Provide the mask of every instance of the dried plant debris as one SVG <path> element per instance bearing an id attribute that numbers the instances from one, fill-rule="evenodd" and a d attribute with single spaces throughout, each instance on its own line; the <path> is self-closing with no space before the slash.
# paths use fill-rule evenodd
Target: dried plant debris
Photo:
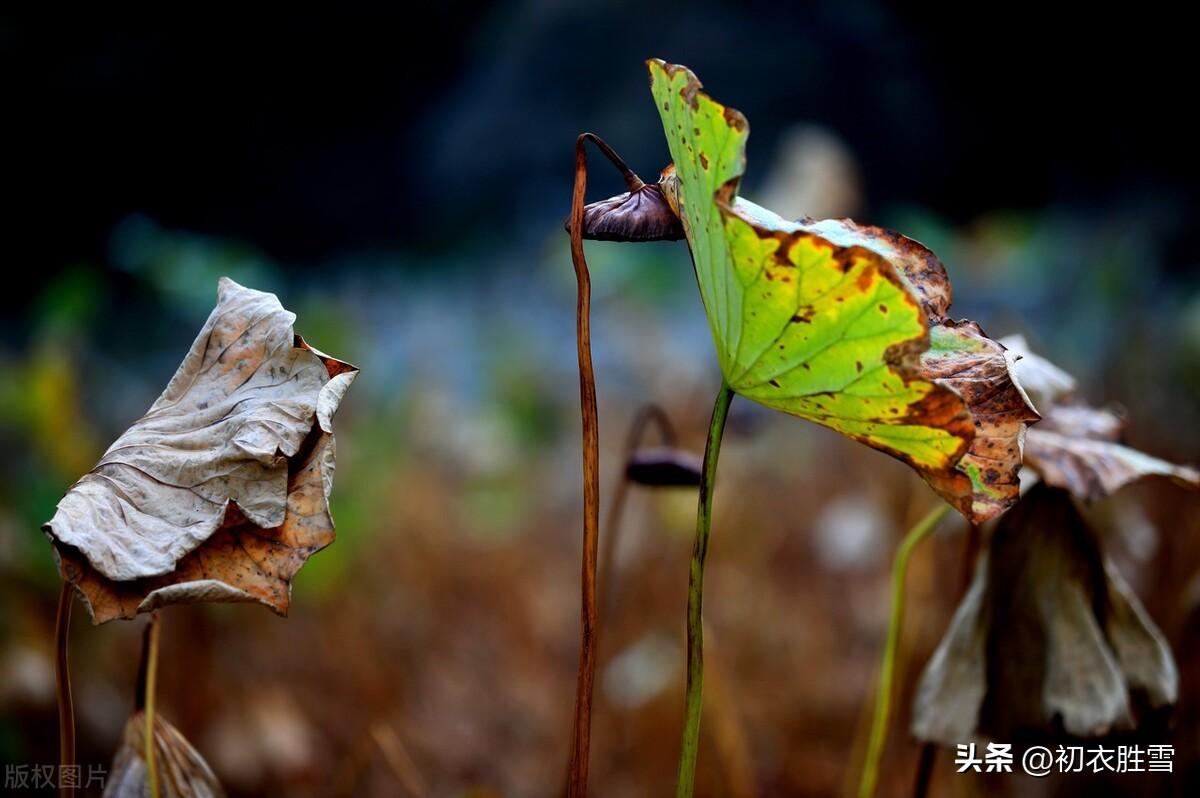
<path id="1" fill-rule="evenodd" d="M 1013 355 L 1015 361 L 1014 369 L 1021 385 L 1037 409 L 1045 409 L 1071 395 L 1075 392 L 1077 385 L 1075 378 L 1067 372 L 1048 360 L 1032 351 L 1024 336 L 1018 334 L 1002 337 L 999 342 Z"/>
<path id="2" fill-rule="evenodd" d="M 67 492 L 50 522 L 43 527 L 54 546 L 62 575 L 79 589 L 96 623 L 133 616 L 167 604 L 202 601 L 257 601 L 285 615 L 290 601 L 290 581 L 309 556 L 334 540 L 334 527 L 328 506 L 335 461 L 332 417 L 358 369 L 312 348 L 293 331 L 294 314 L 284 309 L 274 295 L 248 289 L 224 277 L 220 282 L 217 305 L 169 385 L 147 413 L 114 442 L 97 465 Z"/>
<path id="3" fill-rule="evenodd" d="M 1102 554 L 1097 540 L 1065 491 L 1038 484 L 1000 522 L 987 553 L 982 556 L 969 589 L 920 680 L 914 704 L 912 731 L 918 738 L 953 746 L 981 734 L 1006 741 L 1023 732 L 1093 737 L 1135 726 L 1144 717 L 1176 702 L 1179 674 L 1167 643 L 1134 594 Z"/>
<path id="4" fill-rule="evenodd" d="M 750 127 L 743 115 L 704 94 L 695 75 L 681 66 L 650 60 L 651 88 L 674 163 L 660 179 L 661 192 L 683 223 L 724 379 L 733 391 L 765 405 L 821 424 L 910 463 L 942 496 L 973 523 L 982 523 L 1017 501 L 1023 431 L 1037 416 L 1012 374 L 1010 355 L 972 323 L 949 321 L 950 284 L 943 266 L 927 248 L 898 234 L 844 220 L 791 222 L 738 196 Z"/>
<path id="5" fill-rule="evenodd" d="M 212 769 L 179 731 L 158 715 L 154 719 L 154 748 L 160 798 L 222 798 L 225 794 Z M 141 711 L 133 714 L 125 725 L 121 744 L 115 756 L 104 790 L 104 798 L 144 798 L 149 795 L 148 771 L 145 756 L 145 739 L 146 719 Z"/>
<path id="6" fill-rule="evenodd" d="M 1193 489 L 1200 488 L 1200 472 L 1193 468 L 1173 464 L 1118 443 L 1124 428 L 1124 420 L 1111 410 L 1091 408 L 1083 405 L 1056 405 L 1047 410 L 1044 424 L 1031 431 L 1027 441 L 1025 461 L 1047 484 L 1066 489 L 1081 499 L 1093 501 L 1107 497 L 1129 483 L 1151 476 L 1164 476 Z"/>
<path id="7" fill-rule="evenodd" d="M 1121 444 L 1125 426 L 1124 416 L 1113 410 L 1092 407 L 1074 399 L 1075 379 L 1056 366 L 1030 351 L 1023 338 L 1016 336 L 1003 340 L 1022 356 L 1016 365 L 1023 385 L 1037 395 L 1044 421 L 1029 431 L 1025 449 L 1025 464 L 1035 471 L 1047 484 L 1066 489 L 1080 499 L 1094 501 L 1108 496 L 1130 483 L 1149 476 L 1164 476 L 1193 489 L 1200 488 L 1200 472 L 1193 468 L 1173 464 Z"/>

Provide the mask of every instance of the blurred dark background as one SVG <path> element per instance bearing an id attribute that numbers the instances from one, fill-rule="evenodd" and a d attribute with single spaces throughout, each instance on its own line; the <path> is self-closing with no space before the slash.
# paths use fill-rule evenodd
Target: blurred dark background
<path id="1" fill-rule="evenodd" d="M 673 8 L 644 3 L 447 3 L 402 17 L 362 18 L 352 24 L 183 18 L 159 29 L 80 24 L 6 25 L 0 33 L 5 61 L 4 173 L 11 254 L 43 283 L 64 262 L 105 259 L 113 226 L 131 213 L 144 213 L 164 225 L 252 241 L 271 256 L 311 270 L 349 249 L 398 247 L 444 253 L 474 238 L 512 240 L 562 213 L 563 166 L 572 136 L 584 128 L 599 130 L 645 171 L 658 169 L 664 156 L 654 115 L 646 113 L 643 60 L 650 53 L 689 64 L 717 94 L 736 90 L 739 106 L 754 122 L 754 154 L 771 153 L 785 128 L 801 120 L 826 126 L 843 140 L 867 177 L 866 208 L 875 211 L 900 203 L 921 205 L 958 224 L 995 209 L 1039 209 L 1051 204 L 1105 211 L 1151 201 L 1174 213 L 1164 245 L 1172 271 L 1187 269 L 1198 188 L 1194 139 L 1184 118 L 1190 58 L 1185 31 L 1154 14 L 1056 15 L 1050 9 L 962 14 L 857 0 L 770 8 L 699 2 Z"/>
<path id="2" fill-rule="evenodd" d="M 1018 331 L 1080 379 L 1087 399 L 1125 406 L 1133 444 L 1180 462 L 1200 460 L 1200 163 L 1188 114 L 1195 69 L 1188 25 L 1152 8 L 1068 14 L 1044 5 L 954 8 L 855 0 L 812 4 L 446 3 L 394 14 L 296 20 L 184 15 L 162 26 L 75 18 L 0 22 L 0 175 L 6 290 L 0 293 L 0 447 L 0 754 L 5 762 L 54 762 L 56 735 L 48 666 L 57 575 L 38 529 L 66 488 L 159 393 L 213 303 L 218 275 L 278 293 L 312 343 L 364 369 L 339 419 L 338 544 L 312 560 L 296 583 L 297 608 L 286 623 L 255 607 L 174 608 L 166 613 L 164 662 L 192 663 L 163 681 L 165 711 L 206 754 L 234 794 L 395 794 L 395 777 L 364 739 L 383 723 L 407 749 L 433 795 L 490 789 L 506 795 L 555 795 L 565 760 L 577 634 L 578 430 L 573 331 L 574 283 L 561 227 L 569 202 L 574 135 L 599 132 L 644 176 L 656 175 L 667 157 L 641 62 L 652 55 L 691 66 L 714 97 L 745 112 L 753 128 L 744 194 L 789 215 L 850 216 L 919 237 L 945 260 L 956 288 L 955 314 L 978 319 L 994 337 Z M 726 673 L 718 749 L 701 756 L 704 795 L 744 794 L 747 771 L 752 793 L 825 795 L 850 786 L 886 615 L 886 569 L 895 539 L 933 498 L 898 464 L 817 429 L 737 404 L 714 537 L 709 614 Z M 634 612 L 616 612 L 596 734 L 598 795 L 659 795 L 670 789 L 681 709 L 681 623 L 694 496 L 678 491 L 632 503 L 621 572 Z M 608 495 L 627 422 L 643 401 L 664 404 L 689 445 L 700 447 L 718 372 L 685 250 L 680 246 L 598 245 L 589 250 L 597 293 L 595 328 Z M 1174 644 L 1192 657 L 1199 504 L 1172 487 L 1140 486 L 1094 510 L 1132 581 Z M 124 719 L 142 622 L 91 629 L 79 621 L 75 658 L 83 762 L 107 763 Z M 909 683 L 941 634 L 955 601 L 962 529 L 948 528 L 915 564 Z M 907 740 L 903 693 L 883 790 L 905 795 L 917 748 Z M 1178 761 L 1197 761 L 1195 663 L 1185 660 Z M 1027 783 L 958 781 L 941 771 L 934 791 L 1027 794 Z M 596 168 L 589 196 L 617 193 L 619 177 Z M 1036 789 L 1070 795 L 1075 786 L 1047 781 Z"/>

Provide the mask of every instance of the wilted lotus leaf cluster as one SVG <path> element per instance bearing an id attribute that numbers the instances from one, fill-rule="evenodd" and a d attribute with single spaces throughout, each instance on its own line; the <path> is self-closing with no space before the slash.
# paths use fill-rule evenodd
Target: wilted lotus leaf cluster
<path id="1" fill-rule="evenodd" d="M 945 635 L 922 676 L 915 699 L 912 731 L 918 738 L 953 746 L 981 734 L 1006 741 L 1023 732 L 1064 733 L 1088 738 L 1130 728 L 1146 714 L 1170 706 L 1178 696 L 1178 673 L 1167 643 L 1134 594 L 1103 555 L 1098 542 L 1065 491 L 1039 484 L 1000 520 L 988 552 L 981 557 L 972 582 Z"/>
<path id="2" fill-rule="evenodd" d="M 1091 737 L 1136 726 L 1143 718 L 1176 702 L 1179 676 L 1166 640 L 1104 554 L 1096 537 L 1073 503 L 1105 498 L 1124 485 L 1147 476 L 1164 475 L 1192 488 L 1200 485 L 1196 471 L 1155 458 L 1117 443 L 1125 424 L 1118 414 L 1074 401 L 1075 379 L 1028 349 L 1022 337 L 1011 337 L 1003 342 L 1020 357 L 1015 366 L 1023 385 L 1036 400 L 1044 420 L 1027 434 L 1024 461 L 1042 480 L 1001 520 L 945 635 L 922 676 L 914 706 L 913 731 L 918 738 L 954 745 L 980 733 L 1009 740 L 1018 730 Z"/>
<path id="3" fill-rule="evenodd" d="M 1068 374 L 1031 351 L 1021 336 L 1004 339 L 1005 344 L 1022 356 L 1016 366 L 1023 384 L 1036 396 L 1045 420 L 1028 433 L 1025 463 L 1048 484 L 1065 489 L 1083 501 L 1094 501 L 1109 496 L 1127 484 L 1149 476 L 1167 477 L 1187 487 L 1200 488 L 1200 472 L 1193 468 L 1173 464 L 1121 444 L 1126 422 L 1120 414 L 1110 409 L 1092 407 L 1074 398 L 1075 380 Z"/>
<path id="4" fill-rule="evenodd" d="M 899 458 L 916 468 L 947 501 L 976 524 L 996 515 L 1016 500 L 1025 426 L 1039 418 L 1012 375 L 1010 356 L 971 322 L 955 322 L 946 317 L 951 297 L 949 280 L 940 261 L 921 244 L 896 234 L 844 220 L 790 222 L 737 196 L 749 130 L 744 116 L 704 95 L 696 78 L 688 69 L 652 59 L 649 64 L 652 93 L 660 113 L 673 161 L 660 180 L 661 193 L 680 219 L 688 241 L 724 379 L 735 392 L 773 408 L 819 423 Z"/>
<path id="5" fill-rule="evenodd" d="M 291 579 L 311 554 L 332 542 L 335 532 L 328 505 L 334 470 L 333 416 L 357 369 L 314 349 L 292 331 L 295 315 L 284 309 L 274 295 L 248 289 L 226 278 L 221 280 L 217 305 L 169 385 L 147 413 L 114 442 L 95 467 L 68 491 L 45 530 L 53 543 L 63 576 L 79 589 L 96 623 L 135 615 L 169 603 L 204 601 L 257 601 L 285 614 L 289 604 Z"/>

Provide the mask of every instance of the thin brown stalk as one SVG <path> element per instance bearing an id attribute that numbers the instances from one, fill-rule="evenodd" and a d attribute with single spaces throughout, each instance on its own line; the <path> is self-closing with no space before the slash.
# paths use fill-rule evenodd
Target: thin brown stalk
<path id="1" fill-rule="evenodd" d="M 577 347 L 582 425 L 583 481 L 584 506 L 581 578 L 581 639 L 574 712 L 574 725 L 568 777 L 568 798 L 582 798 L 587 795 L 592 700 L 596 662 L 595 638 L 598 621 L 596 582 L 599 499 L 599 442 L 596 391 L 590 344 L 590 280 L 583 249 L 582 226 L 587 177 L 586 142 L 590 134 L 583 134 L 577 139 L 575 177 L 570 220 L 571 255 L 577 279 Z"/>
<path id="2" fill-rule="evenodd" d="M 389 723 L 379 721 L 373 725 L 370 731 L 371 736 L 383 754 L 386 762 L 404 789 L 405 794 L 414 798 L 425 798 L 429 792 L 414 762 L 404 746 L 399 736 Z"/>
<path id="3" fill-rule="evenodd" d="M 640 189 L 644 184 L 607 143 L 593 133 L 581 133 L 576 140 L 575 174 L 569 227 L 571 256 L 577 279 L 577 341 L 582 429 L 584 515 L 583 522 L 583 548 L 581 568 L 581 637 L 567 793 L 570 798 L 584 798 L 587 794 L 593 692 L 597 658 L 598 603 L 596 589 L 599 527 L 599 438 L 595 380 L 591 354 L 590 333 L 590 278 L 583 249 L 583 223 L 587 176 L 586 143 L 591 141 L 621 173 L 630 191 Z"/>
<path id="4" fill-rule="evenodd" d="M 161 630 L 160 615 L 156 610 L 151 616 L 146 635 L 145 651 L 144 712 L 145 723 L 144 746 L 144 757 L 146 762 L 149 792 L 150 798 L 156 798 L 160 796 L 154 731 L 155 721 L 158 653 Z"/>
<path id="5" fill-rule="evenodd" d="M 913 790 L 913 798 L 924 798 L 928 793 L 936 758 L 937 748 L 933 743 L 926 742 L 922 746 L 919 753 L 917 769 L 914 779 Z"/>
<path id="6" fill-rule="evenodd" d="M 74 711 L 69 669 L 68 642 L 74 589 L 70 583 L 64 580 L 59 597 L 56 620 L 56 666 L 55 670 L 59 717 L 60 745 L 60 774 L 72 771 L 76 764 Z M 74 794 L 74 788 L 67 786 L 67 779 L 60 779 L 60 796 L 69 796 Z"/>
<path id="7" fill-rule="evenodd" d="M 959 602 L 966 593 L 974 573 L 975 564 L 978 557 L 981 541 L 981 529 L 979 525 L 973 523 L 968 525 L 968 532 L 964 547 L 962 561 L 960 567 L 959 584 L 957 590 Z"/>

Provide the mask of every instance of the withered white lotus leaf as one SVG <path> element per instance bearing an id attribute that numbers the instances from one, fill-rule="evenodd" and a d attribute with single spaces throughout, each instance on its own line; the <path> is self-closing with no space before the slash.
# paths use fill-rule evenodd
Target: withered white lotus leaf
<path id="1" fill-rule="evenodd" d="M 1040 418 L 1015 369 L 1015 356 L 1004 345 L 988 337 L 976 322 L 948 318 L 953 293 L 945 267 L 933 252 L 913 239 L 891 231 L 846 220 L 801 220 L 800 226 L 842 246 L 864 246 L 896 266 L 918 300 L 928 321 L 929 347 L 921 353 L 918 372 L 921 377 L 953 389 L 964 400 L 974 425 L 974 436 L 955 469 L 939 471 L 921 470 L 922 477 L 948 502 L 973 523 L 980 524 L 1003 512 L 1017 500 L 1026 430 Z"/>
<path id="2" fill-rule="evenodd" d="M 1092 737 L 1135 726 L 1144 712 L 1156 712 L 1174 703 L 1178 695 L 1178 672 L 1166 641 L 1135 596 L 1103 556 L 1094 533 L 1088 528 L 1066 492 L 1042 484 L 1034 487 L 1000 522 L 988 552 L 981 557 L 972 584 L 920 680 L 914 704 L 912 731 L 917 738 L 952 745 L 982 734 L 1005 740 L 1021 732 L 1065 733 L 1079 737 Z"/>
<path id="3" fill-rule="evenodd" d="M 985 551 L 977 563 L 971 583 L 955 611 L 947 631 L 925 667 L 915 695 L 911 734 L 919 739 L 951 745 L 970 740 L 976 732 L 980 707 L 986 693 L 986 659 L 987 627 L 984 621 L 987 584 L 988 557 Z"/>
<path id="4" fill-rule="evenodd" d="M 1149 476 L 1163 476 L 1192 489 L 1200 488 L 1200 472 L 1193 468 L 1173 464 L 1119 443 L 1124 425 L 1123 420 L 1110 410 L 1092 408 L 1084 405 L 1060 405 L 1049 407 L 1042 425 L 1029 431 L 1024 461 L 1048 484 L 1066 489 L 1083 500 L 1094 501 L 1107 497 L 1126 485 Z"/>
<path id="5" fill-rule="evenodd" d="M 1126 424 L 1124 416 L 1116 410 L 1092 407 L 1082 404 L 1054 404 L 1049 407 L 1044 423 L 1039 426 L 1039 432 L 1052 432 L 1070 437 L 1076 437 L 1115 442 L 1122 438 Z"/>
<path id="6" fill-rule="evenodd" d="M 1021 357 L 1015 365 L 1025 387 L 1034 396 L 1043 417 L 1042 422 L 1028 432 L 1025 449 L 1025 463 L 1049 485 L 1066 489 L 1084 501 L 1094 501 L 1108 496 L 1130 483 L 1149 476 L 1165 476 L 1186 487 L 1200 488 L 1200 472 L 1193 468 L 1173 464 L 1121 444 L 1125 423 L 1123 416 L 1114 410 L 1093 407 L 1073 399 L 1076 382 L 1071 375 L 1030 350 L 1022 336 L 1010 336 L 1001 340 Z"/>
<path id="7" fill-rule="evenodd" d="M 154 719 L 154 739 L 155 759 L 160 798 L 223 798 L 225 793 L 211 768 L 189 742 L 173 725 L 156 715 Z M 149 795 L 148 771 L 145 756 L 145 715 L 139 711 L 131 716 L 124 728 L 121 745 L 116 754 L 105 784 L 104 798 L 144 798 Z"/>
<path id="8" fill-rule="evenodd" d="M 113 443 L 97 465 L 68 491 L 44 529 L 53 544 L 63 577 L 78 587 L 96 623 L 133 616 L 172 603 L 203 601 L 258 601 L 283 614 L 288 610 L 291 579 L 310 555 L 334 540 L 334 527 L 328 508 L 334 466 L 333 413 L 358 370 L 311 347 L 293 331 L 294 314 L 284 309 L 274 295 L 248 289 L 226 278 L 220 280 L 217 305 L 169 385 L 149 411 Z"/>
<path id="9" fill-rule="evenodd" d="M 1021 385 L 1039 410 L 1044 410 L 1064 400 L 1075 392 L 1077 383 L 1074 377 L 1050 361 L 1032 351 L 1024 336 L 1019 334 L 1002 337 L 999 342 L 1015 357 L 1015 371 Z"/>

